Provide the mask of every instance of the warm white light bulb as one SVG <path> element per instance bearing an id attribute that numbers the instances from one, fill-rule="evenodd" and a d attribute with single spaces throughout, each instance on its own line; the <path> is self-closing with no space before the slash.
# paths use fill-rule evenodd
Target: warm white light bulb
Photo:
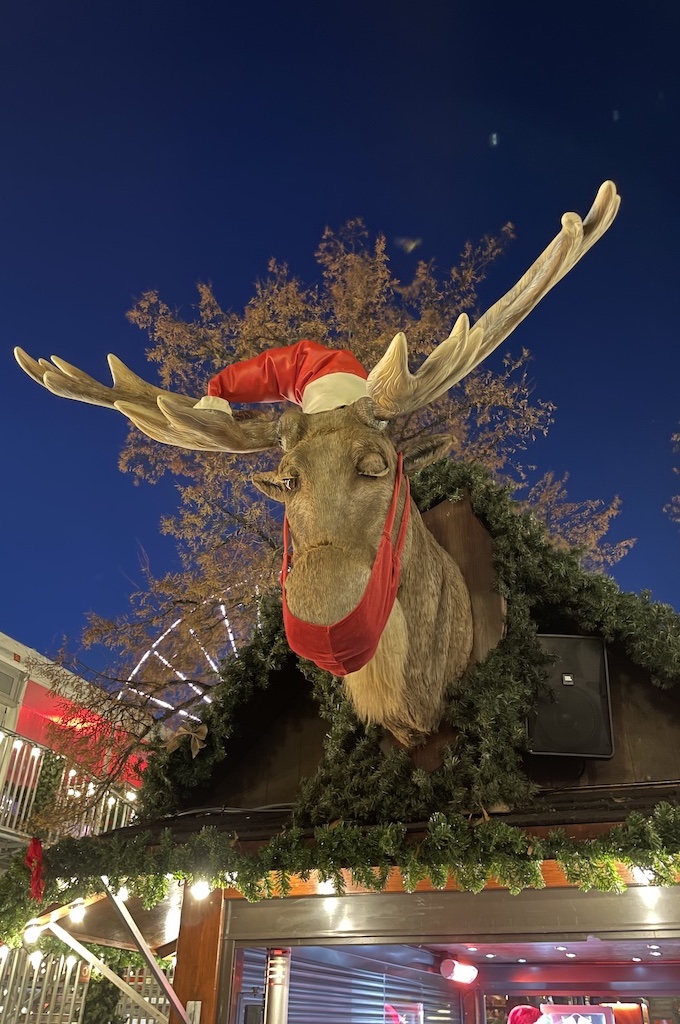
<path id="1" fill-rule="evenodd" d="M 72 922 L 77 924 L 83 922 L 86 913 L 86 909 L 83 903 L 79 903 L 72 906 L 69 913 L 69 917 Z"/>
<path id="2" fill-rule="evenodd" d="M 129 890 L 127 886 L 123 885 L 117 892 L 117 897 L 121 902 L 125 902 L 129 899 L 130 895 Z"/>
<path id="3" fill-rule="evenodd" d="M 34 971 L 37 971 L 42 963 L 43 955 L 39 950 L 34 950 L 29 956 L 29 960 Z"/>
<path id="4" fill-rule="evenodd" d="M 198 880 L 190 888 L 190 892 L 194 899 L 199 900 L 205 899 L 210 894 L 211 890 L 209 883 L 204 880 Z"/>
<path id="5" fill-rule="evenodd" d="M 26 927 L 23 934 L 24 941 L 29 944 L 35 943 L 39 938 L 43 930 L 39 925 L 31 924 Z"/>

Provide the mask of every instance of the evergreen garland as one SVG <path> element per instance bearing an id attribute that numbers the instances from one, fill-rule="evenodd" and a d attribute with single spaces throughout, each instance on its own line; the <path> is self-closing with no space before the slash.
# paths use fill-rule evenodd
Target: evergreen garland
<path id="1" fill-rule="evenodd" d="M 582 890 L 620 891 L 625 888 L 618 866 L 645 868 L 652 885 L 673 885 L 680 871 L 680 807 L 662 802 L 648 818 L 636 813 L 606 834 L 590 840 L 572 840 L 559 829 L 543 839 L 495 818 L 471 823 L 467 815 L 435 813 L 416 833 L 397 823 L 364 827 L 344 821 L 319 826 L 310 831 L 291 826 L 254 852 L 243 852 L 233 834 L 210 827 L 176 841 L 170 827 L 154 838 L 148 832 L 131 839 L 98 837 L 63 841 L 45 852 L 47 885 L 42 908 L 56 902 L 60 904 L 101 891 L 100 873 L 106 868 L 114 887 L 123 882 L 150 907 L 167 893 L 168 876 L 190 882 L 204 878 L 215 886 L 236 888 L 250 901 L 289 893 L 293 874 L 308 879 L 315 870 L 323 880 L 332 880 L 339 895 L 346 891 L 345 870 L 353 882 L 373 891 L 383 890 L 392 867 L 400 869 L 407 892 L 425 879 L 442 889 L 451 877 L 460 889 L 478 892 L 493 878 L 515 895 L 528 887 L 544 887 L 541 866 L 545 860 L 557 860 L 570 882 Z M 29 896 L 28 872 L 24 867 L 22 879 L 18 857 L 9 873 L 0 878 L 0 914 L 4 941 L 17 943 L 26 924 L 37 908 Z M 70 878 L 66 888 L 57 881 Z"/>
<path id="2" fill-rule="evenodd" d="M 680 677 L 680 617 L 668 606 L 652 602 L 649 595 L 623 594 L 610 577 L 584 571 L 576 551 L 555 549 L 543 525 L 531 514 L 520 514 L 507 489 L 498 488 L 483 469 L 444 461 L 423 470 L 412 480 L 412 493 L 422 512 L 444 499 L 459 500 L 464 491 L 494 539 L 497 588 L 508 600 L 507 635 L 482 663 L 474 666 L 449 695 L 445 718 L 460 732 L 438 772 L 415 770 L 405 753 L 381 754 L 378 729 L 360 726 L 343 694 L 341 682 L 302 659 L 298 667 L 310 680 L 323 717 L 331 723 L 323 759 L 316 774 L 301 785 L 290 826 L 255 852 L 244 853 L 232 835 L 210 827 L 175 842 L 171 828 L 151 843 L 151 834 L 64 840 L 45 852 L 46 888 L 44 903 L 63 902 L 101 890 L 100 875 L 105 870 L 114 885 L 124 882 L 150 906 L 165 893 L 167 875 L 189 880 L 202 876 L 217 885 L 234 885 L 250 900 L 288 892 L 292 874 L 308 877 L 313 870 L 334 881 L 338 893 L 344 890 L 343 868 L 363 887 L 380 891 L 392 867 L 400 868 L 407 890 L 425 878 L 442 887 L 452 875 L 459 887 L 478 892 L 491 877 L 513 892 L 542 885 L 541 861 L 558 860 L 569 880 L 583 889 L 619 890 L 623 887 L 617 865 L 644 867 L 656 884 L 673 884 L 680 870 L 680 807 L 661 803 L 649 817 L 631 813 L 626 823 L 595 839 L 575 841 L 558 831 L 540 840 L 499 819 L 479 820 L 479 813 L 501 801 L 517 808 L 531 805 L 534 794 L 521 764 L 525 719 L 546 679 L 546 659 L 536 639 L 536 618 L 553 609 L 583 631 L 621 642 L 633 662 L 650 673 L 657 686 L 673 686 Z M 189 803 L 192 789 L 209 781 L 226 751 L 240 708 L 268 686 L 270 675 L 292 660 L 282 629 L 280 599 L 272 595 L 262 598 L 259 626 L 250 642 L 225 666 L 204 719 L 208 726 L 207 745 L 194 760 L 187 740 L 171 754 L 159 747 L 145 771 L 141 813 L 153 819 Z M 19 934 L 34 910 L 28 898 L 28 873 L 19 856 L 0 880 L 0 913 L 5 937 Z M 426 821 L 416 842 L 404 823 Z"/>
<path id="3" fill-rule="evenodd" d="M 116 1013 L 121 994 L 118 988 L 109 980 L 102 975 L 96 976 L 92 971 L 87 990 L 81 1024 L 125 1024 L 126 1019 L 123 1015 Z"/>
<path id="4" fill-rule="evenodd" d="M 501 803 L 519 809 L 530 807 L 535 792 L 523 769 L 521 754 L 525 743 L 525 721 L 545 683 L 548 659 L 537 641 L 536 616 L 554 610 L 572 622 L 574 629 L 620 641 L 635 664 L 649 671 L 657 686 L 672 686 L 680 676 L 680 617 L 668 606 L 651 602 L 649 595 L 623 594 L 611 578 L 584 570 L 576 550 L 558 550 L 550 541 L 545 526 L 531 514 L 520 514 L 508 488 L 499 488 L 483 468 L 444 460 L 414 475 L 411 493 L 422 512 L 447 499 L 458 500 L 467 492 L 474 511 L 493 537 L 497 589 L 507 598 L 507 635 L 482 663 L 473 666 L 449 694 L 444 718 L 458 731 L 458 741 L 450 747 L 441 768 L 431 773 L 414 768 L 405 752 L 382 753 L 379 746 L 381 730 L 360 725 L 344 695 L 341 681 L 301 658 L 298 667 L 310 681 L 323 718 L 330 723 L 323 760 L 314 776 L 302 782 L 294 807 L 294 822 L 303 827 L 341 819 L 363 824 L 423 821 L 436 811 L 480 813 Z M 192 788 L 209 780 L 218 762 L 226 756 L 225 742 L 232 733 L 237 706 L 268 686 L 270 674 L 293 660 L 284 636 L 279 595 L 270 595 L 262 601 L 259 628 L 239 656 L 226 664 L 204 720 L 208 726 L 208 748 L 193 760 L 187 741 L 171 755 L 159 750 L 145 772 L 141 810 L 153 818 L 186 805 Z"/>

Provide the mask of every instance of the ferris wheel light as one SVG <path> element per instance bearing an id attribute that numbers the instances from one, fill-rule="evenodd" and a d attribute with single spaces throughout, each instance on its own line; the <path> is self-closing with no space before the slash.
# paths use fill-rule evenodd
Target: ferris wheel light
<path id="1" fill-rule="evenodd" d="M 212 699 L 205 691 L 205 686 L 196 685 L 182 670 L 172 663 L 174 656 L 172 652 L 164 653 L 161 646 L 168 636 L 184 625 L 192 641 L 197 647 L 210 670 L 210 676 L 219 672 L 219 661 L 226 653 L 220 644 L 220 650 L 211 655 L 196 630 L 185 617 L 180 616 L 164 629 L 141 656 L 127 678 L 126 683 L 117 695 L 117 699 L 123 699 L 126 691 L 139 696 L 159 707 L 171 712 L 176 710 L 175 705 L 141 689 L 137 689 L 133 684 L 140 671 L 150 658 L 158 661 L 175 676 L 175 683 L 179 682 L 191 688 L 203 703 L 212 704 Z M 229 621 L 225 605 L 222 601 L 218 606 L 219 616 L 227 631 L 229 645 L 233 656 L 239 658 L 235 637 Z M 177 710 L 178 714 L 197 722 L 201 719 L 182 710 Z M 220 599 L 214 594 L 212 599 L 204 601 L 205 605 L 211 604 Z"/>

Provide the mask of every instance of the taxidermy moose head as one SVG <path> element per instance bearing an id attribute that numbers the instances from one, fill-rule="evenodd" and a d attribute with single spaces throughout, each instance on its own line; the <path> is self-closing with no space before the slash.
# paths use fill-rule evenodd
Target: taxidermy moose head
<path id="1" fill-rule="evenodd" d="M 254 359 L 226 368 L 209 383 L 209 395 L 199 400 L 162 391 L 139 378 L 113 356 L 108 356 L 114 386 L 106 387 L 57 357 L 36 362 L 19 348 L 14 351 L 21 366 L 32 378 L 57 395 L 117 409 L 156 441 L 200 451 L 246 453 L 281 447 L 283 454 L 277 470 L 253 481 L 266 495 L 284 503 L 284 565 L 281 577 L 286 631 L 291 648 L 344 679 L 346 690 L 360 720 L 385 726 L 406 748 L 422 742 L 440 723 L 446 689 L 459 683 L 472 651 L 473 627 L 469 595 L 459 567 L 427 531 L 409 495 L 408 473 L 447 454 L 449 437 L 419 436 L 396 450 L 383 429 L 392 418 L 415 412 L 440 397 L 485 359 L 606 231 L 616 215 L 620 201 L 612 182 L 604 183 L 587 218 L 565 213 L 560 232 L 517 284 L 471 327 L 466 314 L 459 316 L 448 338 L 437 346 L 413 375 L 409 370 L 406 337 L 398 333 L 377 365 L 367 374 L 349 352 L 331 351 L 310 340 L 264 353 Z M 229 402 L 278 402 L 284 398 L 295 405 L 277 421 L 264 414 L 242 422 L 233 417 Z M 293 567 L 288 566 L 289 532 L 293 550 Z"/>

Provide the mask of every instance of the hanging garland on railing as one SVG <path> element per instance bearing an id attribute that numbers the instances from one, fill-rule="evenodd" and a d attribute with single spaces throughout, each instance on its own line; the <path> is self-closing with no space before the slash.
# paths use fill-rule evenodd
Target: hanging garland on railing
<path id="1" fill-rule="evenodd" d="M 488 657 L 469 672 L 449 699 L 445 717 L 460 733 L 438 772 L 415 770 L 405 753 L 382 754 L 377 729 L 364 729 L 357 722 L 337 680 L 304 661 L 298 667 L 311 679 L 322 717 L 330 722 L 324 757 L 317 773 L 300 787 L 290 827 L 254 853 L 241 851 L 233 836 L 209 827 L 180 842 L 169 829 L 155 846 L 145 836 L 65 840 L 45 852 L 46 902 L 63 902 L 98 890 L 101 872 L 123 881 L 150 904 L 164 893 L 167 874 L 190 880 L 198 875 L 224 885 L 236 874 L 236 885 L 249 900 L 287 891 L 291 875 L 318 871 L 341 891 L 344 868 L 365 888 L 382 889 L 390 868 L 399 867 L 407 889 L 426 876 L 439 886 L 452 874 L 460 887 L 478 891 L 491 876 L 514 892 L 542 884 L 541 861 L 557 859 L 571 881 L 584 888 L 620 889 L 619 863 L 644 868 L 661 884 L 672 884 L 680 868 L 680 809 L 668 803 L 660 804 L 648 819 L 636 814 L 606 835 L 589 841 L 568 840 L 560 831 L 539 840 L 499 819 L 483 820 L 484 810 L 501 801 L 516 808 L 533 806 L 536 797 L 521 765 L 525 718 L 545 678 L 546 659 L 536 640 L 536 619 L 553 609 L 579 629 L 621 642 L 633 662 L 650 673 L 657 686 L 672 686 L 680 677 L 680 617 L 670 607 L 652 602 L 648 595 L 623 594 L 609 577 L 584 571 L 576 551 L 558 550 L 550 543 L 543 525 L 530 514 L 520 514 L 508 491 L 497 487 L 483 470 L 446 461 L 425 469 L 413 479 L 412 492 L 422 511 L 445 499 L 458 500 L 464 491 L 494 539 L 497 585 L 508 601 L 508 635 Z M 267 688 L 272 673 L 293 662 L 281 625 L 280 600 L 272 595 L 262 599 L 259 627 L 237 658 L 227 663 L 203 720 L 208 729 L 195 758 L 187 735 L 171 753 L 159 746 L 145 773 L 141 812 L 154 819 L 190 803 L 193 788 L 207 783 L 228 753 L 228 741 L 237 725 L 239 709 Z M 0 880 L 0 918 L 8 934 L 17 934 L 34 911 L 27 898 L 27 870 L 18 860 Z M 414 844 L 405 823 L 427 821 L 424 837 Z M 56 879 L 68 880 L 67 888 L 58 888 Z"/>

